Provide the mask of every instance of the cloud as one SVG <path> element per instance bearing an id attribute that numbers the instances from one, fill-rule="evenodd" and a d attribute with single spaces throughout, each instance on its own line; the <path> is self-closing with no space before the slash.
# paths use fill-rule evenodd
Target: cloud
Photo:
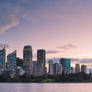
<path id="1" fill-rule="evenodd" d="M 72 62 L 76 62 L 77 64 L 77 62 L 84 63 L 92 63 L 92 58 L 81 58 L 83 59 L 77 58 L 72 58 Z"/>
<path id="2" fill-rule="evenodd" d="M 84 6 L 82 11 L 81 7 L 83 3 L 84 2 L 90 4 L 85 0 L 78 0 L 80 1 L 76 0 L 0 0 L 0 19 L 1 23 L 0 21 L 0 33 L 2 33 L 8 29 L 8 28 L 12 28 L 12 27 L 16 26 L 16 23 L 12 25 L 12 22 L 8 24 L 7 21 L 11 21 L 7 18 L 13 14 L 13 15 L 15 18 L 16 21 L 16 16 L 19 21 L 21 16 L 26 17 L 27 15 L 26 13 L 30 14 L 29 15 L 28 20 L 39 23 L 39 21 L 45 22 L 43 23 L 48 23 L 48 21 L 52 21 L 50 22 L 49 22 L 53 27 L 54 23 L 55 23 L 61 27 L 61 22 L 63 26 L 64 23 L 64 21 L 66 25 L 68 21 L 69 21 L 69 25 L 72 21 L 74 22 L 73 25 L 76 21 L 76 16 L 80 18 L 84 18 L 83 20 L 85 19 L 86 20 L 87 16 L 83 17 L 84 13 L 86 12 L 84 11 L 84 12 L 82 16 L 80 17 L 80 12 L 81 14 L 85 9 Z M 5 19 L 2 19 L 2 17 L 3 15 Z M 79 20 L 78 24 L 80 24 L 80 19 Z M 84 21 L 81 22 L 83 22 L 84 24 Z M 1 26 L 2 25 L 3 23 L 3 26 Z M 87 9 L 89 9 L 88 7 Z M 86 14 L 88 14 L 87 12 Z M 33 18 L 32 16 L 33 14 Z M 86 23 L 87 23 L 86 21 L 85 24 Z M 7 22 L 7 26 L 6 24 Z M 17 8 L 18 7 L 20 8 Z M 46 24 L 45 25 L 46 27 Z"/>
<path id="3" fill-rule="evenodd" d="M 85 59 L 81 59 L 80 62 L 83 63 L 92 63 L 92 59 L 83 58 Z"/>
<path id="4" fill-rule="evenodd" d="M 10 22 L 6 24 L 1 25 L 0 28 L 0 34 L 4 33 L 5 31 L 19 24 L 19 21 L 16 19 L 12 17 L 11 17 L 10 21 L 9 19 Z"/>
<path id="5" fill-rule="evenodd" d="M 73 44 L 65 44 L 67 45 L 59 46 L 58 45 L 57 49 L 68 50 L 77 48 L 77 46 Z"/>
<path id="6" fill-rule="evenodd" d="M 54 50 L 49 50 L 45 53 L 50 54 L 56 54 L 61 52 L 62 51 Z"/>
<path id="7" fill-rule="evenodd" d="M 0 8 L 2 8 L 2 11 L 0 11 L 0 34 L 4 33 L 4 32 L 13 27 L 17 25 L 18 23 L 19 25 L 19 18 L 17 17 L 18 11 L 19 13 L 18 7 L 12 7 L 12 4 L 8 3 L 10 4 L 2 3 L 4 4 L 0 5 Z"/>
<path id="8" fill-rule="evenodd" d="M 1 0 L 0 3 L 0 34 L 4 33 L 5 31 L 9 30 L 9 29 L 14 27 L 20 23 L 21 19 L 26 18 L 24 17 L 27 12 L 26 7 L 28 6 L 26 5 L 30 3 L 26 2 L 28 3 L 25 3 L 25 0 L 19 0 L 15 1 L 15 0 L 14 1 L 8 0 L 5 1 Z M 28 1 L 30 0 L 26 0 Z"/>
<path id="9" fill-rule="evenodd" d="M 51 50 L 47 50 L 47 54 L 55 54 L 63 52 L 64 54 L 65 50 L 69 50 L 72 49 L 77 48 L 77 46 L 72 44 L 67 44 L 62 46 L 56 47 L 56 51 L 55 49 Z M 58 51 L 58 49 L 59 49 L 59 50 Z"/>

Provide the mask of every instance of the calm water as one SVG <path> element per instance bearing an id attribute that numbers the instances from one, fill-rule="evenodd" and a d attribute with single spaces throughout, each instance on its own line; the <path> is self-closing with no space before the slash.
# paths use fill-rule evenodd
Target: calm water
<path id="1" fill-rule="evenodd" d="M 32 83 L 27 84 L 19 83 L 20 84 L 14 83 L 10 84 L 12 83 L 1 83 L 0 86 L 0 92 L 92 92 L 92 83 L 76 83 L 78 84 L 74 83 L 70 83 L 62 84 L 63 83 L 59 84 L 57 83 L 51 84 L 52 83 L 47 84 L 49 83 L 43 84 L 45 83 L 41 84 L 40 83 L 30 84 Z"/>

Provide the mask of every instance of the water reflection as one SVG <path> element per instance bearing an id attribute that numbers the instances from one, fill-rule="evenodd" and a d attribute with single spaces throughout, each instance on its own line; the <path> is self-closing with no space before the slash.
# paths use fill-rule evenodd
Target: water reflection
<path id="1" fill-rule="evenodd" d="M 62 83 L 64 84 L 60 83 L 1 83 L 0 86 L 0 92 L 92 92 L 92 83 Z"/>

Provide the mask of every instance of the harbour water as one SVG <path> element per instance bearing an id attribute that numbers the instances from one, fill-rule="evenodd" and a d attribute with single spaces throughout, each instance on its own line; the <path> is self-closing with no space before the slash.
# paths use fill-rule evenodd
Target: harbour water
<path id="1" fill-rule="evenodd" d="M 92 83 L 1 83 L 0 86 L 0 92 L 92 92 Z"/>

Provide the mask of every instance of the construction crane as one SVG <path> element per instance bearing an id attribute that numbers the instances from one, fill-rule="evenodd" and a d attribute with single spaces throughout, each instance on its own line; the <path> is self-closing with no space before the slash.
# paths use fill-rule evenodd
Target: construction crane
<path id="1" fill-rule="evenodd" d="M 0 43 L 0 49 L 5 49 L 9 47 L 9 45 L 7 44 Z"/>

